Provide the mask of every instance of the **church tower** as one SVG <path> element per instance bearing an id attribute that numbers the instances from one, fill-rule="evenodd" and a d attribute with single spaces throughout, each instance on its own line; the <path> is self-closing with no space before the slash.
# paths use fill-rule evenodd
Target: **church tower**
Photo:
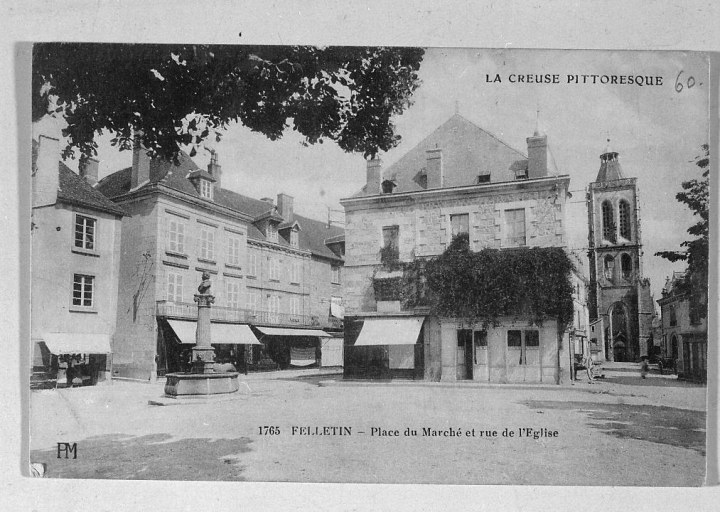
<path id="1" fill-rule="evenodd" d="M 619 162 L 618 153 L 608 150 L 600 156 L 600 168 L 595 182 L 590 183 L 587 196 L 589 221 L 589 258 L 590 282 L 589 305 L 591 320 L 603 319 L 604 332 L 604 354 L 608 361 L 637 361 L 648 353 L 648 345 L 651 341 L 651 325 L 654 308 L 648 280 L 643 277 L 642 266 L 642 244 L 636 178 L 625 178 Z"/>

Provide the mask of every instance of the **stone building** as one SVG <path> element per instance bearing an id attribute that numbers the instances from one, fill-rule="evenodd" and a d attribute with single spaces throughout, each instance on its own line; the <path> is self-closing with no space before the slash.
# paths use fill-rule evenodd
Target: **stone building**
<path id="1" fill-rule="evenodd" d="M 705 293 L 693 293 L 688 284 L 686 273 L 682 272 L 676 272 L 668 278 L 662 292 L 662 298 L 657 301 L 661 309 L 661 354 L 664 359 L 672 361 L 679 378 L 704 382 L 707 378 L 707 316 L 700 313 L 707 308 L 707 297 Z"/>
<path id="2" fill-rule="evenodd" d="M 610 361 L 637 361 L 648 354 L 648 347 L 651 342 L 654 307 L 649 280 L 643 277 L 641 225 L 637 186 L 637 178 L 624 178 L 617 152 L 607 151 L 600 156 L 601 164 L 596 180 L 589 185 L 588 193 L 590 284 L 590 313 L 592 322 L 602 317 L 605 331 L 602 337 L 605 343 L 603 349 L 605 358 Z"/>
<path id="3" fill-rule="evenodd" d="M 58 384 L 72 384 L 73 376 L 84 384 L 92 384 L 106 380 L 112 363 L 111 340 L 115 332 L 116 320 L 121 232 L 121 220 L 126 212 L 94 189 L 97 182 L 98 162 L 91 159 L 81 169 L 81 176 L 75 173 L 60 161 L 59 139 L 41 135 L 33 144 L 31 259 L 31 337 L 33 345 L 33 381 L 39 383 L 48 378 Z"/>
<path id="4" fill-rule="evenodd" d="M 206 171 L 181 152 L 178 165 L 149 158 L 143 149 L 135 147 L 132 166 L 103 178 L 97 188 L 131 214 L 123 222 L 118 319 L 115 343 L 115 374 L 130 378 L 152 381 L 168 372 L 183 370 L 194 338 L 196 311 L 192 296 L 203 272 L 210 273 L 215 303 L 212 309 L 212 337 L 219 359 L 233 363 L 241 369 L 262 370 L 322 364 L 341 365 L 342 320 L 331 315 L 331 302 L 342 302 L 341 271 L 344 248 L 342 229 L 293 213 L 293 197 L 280 193 L 277 206 L 271 199 L 258 200 L 222 188 L 222 169 L 214 154 Z"/>
<path id="5" fill-rule="evenodd" d="M 367 183 L 359 193 L 342 201 L 346 214 L 345 294 L 346 304 L 345 374 L 350 377 L 402 376 L 421 379 L 451 381 L 468 379 L 501 382 L 555 382 L 570 375 L 571 360 L 568 332 L 559 337 L 555 319 L 538 326 L 525 317 L 501 318 L 501 325 L 486 330 L 461 318 L 437 318 L 422 308 L 404 309 L 400 300 L 384 292 L 385 284 L 402 275 L 387 260 L 405 263 L 442 254 L 456 235 L 467 232 L 471 251 L 486 248 L 508 249 L 520 247 L 566 247 L 564 207 L 568 192 L 569 176 L 549 175 L 547 137 L 537 133 L 527 139 L 527 156 L 471 122 L 457 113 L 387 169 L 383 169 L 379 160 L 367 161 Z"/>

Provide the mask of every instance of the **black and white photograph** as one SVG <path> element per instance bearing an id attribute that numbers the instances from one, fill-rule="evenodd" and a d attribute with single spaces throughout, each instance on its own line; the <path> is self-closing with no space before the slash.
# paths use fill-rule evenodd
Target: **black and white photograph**
<path id="1" fill-rule="evenodd" d="M 29 442 L 27 474 L 48 479 L 79 479 L 380 484 L 696 487 L 705 485 L 707 456 L 708 368 L 709 335 L 709 235 L 717 229 L 710 214 L 711 158 L 711 57 L 704 52 L 397 46 L 104 43 L 47 41 L 32 44 L 32 143 L 26 148 L 32 195 L 28 229 L 30 318 L 27 343 Z"/>

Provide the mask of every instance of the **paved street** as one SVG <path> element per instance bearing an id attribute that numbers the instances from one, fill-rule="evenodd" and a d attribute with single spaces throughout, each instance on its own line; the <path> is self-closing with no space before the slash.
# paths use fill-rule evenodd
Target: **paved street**
<path id="1" fill-rule="evenodd" d="M 705 387 L 653 373 L 643 381 L 635 364 L 606 365 L 606 378 L 590 384 L 583 380 L 559 387 L 519 387 L 393 383 L 365 385 L 317 385 L 339 376 L 268 375 L 244 377 L 238 398 L 221 402 L 175 406 L 150 406 L 147 402 L 162 395 L 162 386 L 118 381 L 106 386 L 32 392 L 31 402 L 31 459 L 48 465 L 47 477 L 88 478 L 332 482 L 614 485 L 680 486 L 702 484 L 705 470 Z M 57 458 L 57 442 L 77 443 L 77 459 Z"/>

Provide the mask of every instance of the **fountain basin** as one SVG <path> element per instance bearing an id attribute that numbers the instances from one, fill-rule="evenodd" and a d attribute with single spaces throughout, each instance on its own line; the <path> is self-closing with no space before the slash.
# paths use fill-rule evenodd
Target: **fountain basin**
<path id="1" fill-rule="evenodd" d="M 166 396 L 174 398 L 205 398 L 211 395 L 217 395 L 233 393 L 239 391 L 238 372 L 224 372 L 222 373 L 171 373 L 166 375 L 166 382 L 164 390 Z"/>

